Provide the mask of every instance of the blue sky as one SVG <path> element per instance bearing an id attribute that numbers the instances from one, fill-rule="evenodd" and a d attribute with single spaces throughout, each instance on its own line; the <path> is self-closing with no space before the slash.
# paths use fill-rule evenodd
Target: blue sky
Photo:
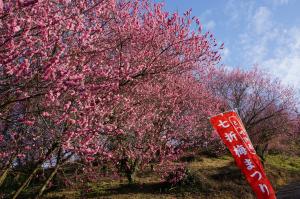
<path id="1" fill-rule="evenodd" d="M 205 30 L 210 30 L 215 36 L 219 43 L 225 42 L 225 48 L 223 51 L 223 58 L 222 63 L 230 67 L 238 67 L 249 68 L 255 64 L 257 64 L 262 68 L 267 70 L 281 78 L 283 82 L 294 85 L 298 89 L 300 89 L 300 0 L 200 0 L 162 0 L 165 4 L 167 11 L 178 11 L 180 14 L 192 7 L 192 15 L 197 16 L 202 23 Z"/>

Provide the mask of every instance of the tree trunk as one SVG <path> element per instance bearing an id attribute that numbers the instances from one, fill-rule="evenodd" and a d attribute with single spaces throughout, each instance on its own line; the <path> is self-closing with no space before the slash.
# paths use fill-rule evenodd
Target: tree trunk
<path id="1" fill-rule="evenodd" d="M 154 164 L 150 164 L 150 166 L 151 172 L 154 172 Z"/>
<path id="2" fill-rule="evenodd" d="M 266 160 L 266 156 L 268 153 L 268 143 L 264 145 L 261 152 L 262 162 L 263 160 L 263 166 Z"/>
<path id="3" fill-rule="evenodd" d="M 129 170 L 126 172 L 126 176 L 129 184 L 133 184 L 135 182 L 135 178 L 137 169 L 137 166 L 136 166 L 134 167 L 133 167 Z"/>
<path id="4" fill-rule="evenodd" d="M 0 181 L 0 187 L 1 187 L 5 180 L 8 175 L 9 172 L 14 161 L 16 157 L 14 154 L 13 157 L 9 158 L 11 159 L 7 161 L 6 166 L 3 173 L 1 174 Z"/>
<path id="5" fill-rule="evenodd" d="M 48 177 L 46 181 L 42 186 L 37 196 L 36 195 L 36 199 L 40 198 L 42 196 L 48 185 L 51 181 L 57 172 L 59 168 L 59 167 L 58 163 L 55 167 L 55 168 L 51 173 L 49 177 Z"/>
<path id="6" fill-rule="evenodd" d="M 36 195 L 36 199 L 42 196 L 43 193 L 54 176 L 57 172 L 60 165 L 61 154 L 62 148 L 60 147 L 57 153 L 56 164 L 53 171 L 52 171 L 50 175 L 42 186 L 37 196 Z"/>
<path id="7" fill-rule="evenodd" d="M 37 165 L 30 175 L 26 180 L 24 183 L 23 181 L 23 183 L 16 192 L 13 197 L 13 199 L 16 199 L 20 194 L 23 190 L 24 189 L 27 187 L 32 179 L 36 174 L 39 169 L 39 166 L 41 165 Z"/>
<path id="8" fill-rule="evenodd" d="M 129 165 L 131 166 L 127 169 L 126 174 L 128 181 L 129 184 L 131 184 L 135 182 L 135 176 L 139 163 L 139 159 L 136 159 L 132 165 Z"/>
<path id="9" fill-rule="evenodd" d="M 54 169 L 51 173 L 50 175 L 42 186 L 38 194 L 35 198 L 36 199 L 40 198 L 43 194 L 49 184 L 57 172 L 60 167 L 67 161 L 72 157 L 73 153 L 69 154 L 65 159 L 61 160 L 64 155 L 61 155 L 62 148 L 60 148 L 58 152 L 57 159 L 57 161 Z"/>
<path id="10" fill-rule="evenodd" d="M 2 174 L 0 178 L 0 187 L 1 187 L 5 180 L 9 172 L 10 168 L 11 167 L 7 167 Z"/>
<path id="11" fill-rule="evenodd" d="M 264 166 L 266 158 L 266 157 L 268 150 L 268 143 L 263 145 L 258 145 L 256 148 L 257 155 L 259 156 L 263 165 Z"/>
<path id="12" fill-rule="evenodd" d="M 129 171 L 126 173 L 127 179 L 129 184 L 133 184 L 135 180 L 135 172 L 133 171 Z"/>
<path id="13" fill-rule="evenodd" d="M 39 169 L 42 165 L 43 163 L 52 153 L 58 146 L 58 143 L 57 142 L 53 144 L 51 148 L 46 154 L 44 158 L 38 161 L 34 169 L 30 175 L 17 191 L 15 193 L 13 197 L 13 199 L 16 199 L 20 194 L 29 184 L 33 178 L 36 174 Z"/>

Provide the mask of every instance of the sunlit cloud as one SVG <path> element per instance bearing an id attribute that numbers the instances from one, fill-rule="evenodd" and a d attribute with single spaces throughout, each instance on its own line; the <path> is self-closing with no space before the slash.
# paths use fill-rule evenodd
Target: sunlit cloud
<path id="1" fill-rule="evenodd" d="M 244 16 L 243 20 L 247 24 L 245 30 L 239 34 L 239 38 L 238 43 L 241 50 L 241 58 L 243 62 L 249 65 L 258 64 L 261 68 L 266 69 L 278 77 L 285 83 L 290 84 L 296 87 L 300 88 L 300 27 L 295 26 L 291 27 L 285 27 L 285 25 L 274 20 L 271 8 L 264 6 L 256 6 L 250 15 L 251 17 Z M 245 10 L 239 10 L 241 16 Z M 279 3 L 288 3 L 288 1 L 276 2 Z"/>
<path id="2" fill-rule="evenodd" d="M 209 20 L 208 22 L 204 24 L 204 26 L 207 30 L 211 30 L 215 28 L 216 24 L 216 22 L 212 20 Z"/>

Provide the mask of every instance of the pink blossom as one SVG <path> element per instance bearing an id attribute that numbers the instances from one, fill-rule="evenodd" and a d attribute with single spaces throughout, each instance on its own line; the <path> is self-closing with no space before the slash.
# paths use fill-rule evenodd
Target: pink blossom
<path id="1" fill-rule="evenodd" d="M 27 145 L 27 146 L 24 147 L 25 150 L 31 150 L 31 147 Z"/>
<path id="2" fill-rule="evenodd" d="M 47 112 L 43 112 L 42 114 L 44 117 L 48 117 L 52 115 L 51 114 Z"/>

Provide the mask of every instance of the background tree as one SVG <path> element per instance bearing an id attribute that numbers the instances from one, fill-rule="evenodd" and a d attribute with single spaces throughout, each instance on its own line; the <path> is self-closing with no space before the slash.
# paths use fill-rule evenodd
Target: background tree
<path id="1" fill-rule="evenodd" d="M 124 96 L 124 102 L 119 105 L 114 111 L 109 122 L 117 126 L 121 133 L 117 136 L 113 137 L 109 146 L 111 151 L 114 155 L 114 160 L 121 170 L 126 173 L 129 182 L 132 183 L 135 172 L 140 168 L 142 169 L 152 163 L 161 165 L 176 160 L 188 150 L 198 150 L 203 147 L 204 143 L 212 138 L 207 117 L 218 112 L 218 102 L 204 85 L 198 83 L 191 73 L 186 73 L 177 75 L 167 75 L 157 76 L 146 82 L 140 83 L 125 91 Z"/>
<path id="2" fill-rule="evenodd" d="M 7 0 L 1 5 L 0 70 L 1 125 L 4 129 L 1 138 L 5 147 L 1 148 L 1 156 L 6 158 L 7 162 L 3 168 L 11 168 L 17 157 L 23 157 L 22 161 L 17 165 L 32 164 L 32 171 L 29 177 L 15 193 L 15 199 L 29 183 L 39 169 L 44 169 L 44 163 L 54 158 L 58 168 L 62 158 L 70 158 L 69 154 L 75 154 L 86 161 L 92 161 L 96 155 L 105 158 L 110 158 L 111 154 L 106 142 L 109 138 L 117 136 L 122 133 L 117 126 L 109 122 L 116 108 L 122 104 L 126 106 L 132 106 L 134 103 L 122 103 L 130 89 L 143 82 L 148 82 L 153 78 L 162 74 L 170 76 L 197 68 L 205 68 L 216 64 L 220 59 L 216 42 L 210 33 L 203 34 L 198 20 L 191 17 L 188 11 L 183 18 L 175 13 L 171 15 L 164 11 L 161 4 L 153 4 L 149 1 L 113 1 L 105 0 L 83 1 L 52 1 L 44 0 L 21 1 Z M 191 25 L 194 21 L 199 27 L 198 31 L 191 31 Z M 28 144 L 34 145 L 36 150 L 28 151 Z M 16 110 L 17 116 L 11 114 L 11 110 Z M 133 107 L 124 107 L 123 111 L 127 110 Z M 12 117 L 18 117 L 18 121 L 13 120 Z M 49 176 L 51 180 L 55 173 Z"/>
<path id="3" fill-rule="evenodd" d="M 232 69 L 220 68 L 212 71 L 210 75 L 211 79 L 209 83 L 213 92 L 223 100 L 225 109 L 237 109 L 238 112 L 242 119 L 254 145 L 259 155 L 264 159 L 266 153 L 271 140 L 277 139 L 278 137 L 285 138 L 289 138 L 294 131 L 295 127 L 296 111 L 296 106 L 295 91 L 290 87 L 283 85 L 279 80 L 272 77 L 271 75 L 256 68 L 246 71 L 238 69 Z"/>

